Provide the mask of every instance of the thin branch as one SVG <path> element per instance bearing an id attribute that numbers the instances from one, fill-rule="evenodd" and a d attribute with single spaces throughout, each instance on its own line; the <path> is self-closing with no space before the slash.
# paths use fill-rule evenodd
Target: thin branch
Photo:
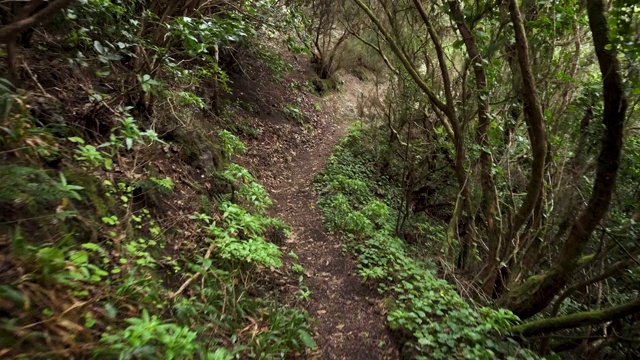
<path id="1" fill-rule="evenodd" d="M 15 22 L 0 28 L 0 43 L 6 43 L 23 31 L 38 24 L 39 23 L 47 19 L 55 13 L 75 2 L 77 0 L 59 0 L 50 4 L 40 11 L 27 18 Z"/>
<path id="2" fill-rule="evenodd" d="M 593 311 L 588 311 L 552 318 L 545 318 L 529 322 L 512 328 L 511 330 L 513 333 L 527 337 L 528 336 L 553 332 L 561 330 L 600 324 L 625 317 L 640 312 L 640 298 L 628 303 L 603 310 Z"/>

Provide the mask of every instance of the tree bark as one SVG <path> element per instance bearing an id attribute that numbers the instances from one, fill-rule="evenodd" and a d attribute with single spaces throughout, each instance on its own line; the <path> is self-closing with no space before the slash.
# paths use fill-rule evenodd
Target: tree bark
<path id="1" fill-rule="evenodd" d="M 587 0 L 587 11 L 595 49 L 603 82 L 604 107 L 603 122 L 605 129 L 597 166 L 593 190 L 587 205 L 581 215 L 573 224 L 567 239 L 553 267 L 545 274 L 533 277 L 507 294 L 501 301 L 501 305 L 511 310 L 522 319 L 531 317 L 544 309 L 567 283 L 579 265 L 578 261 L 588 242 L 595 228 L 607 212 L 615 186 L 623 142 L 623 128 L 627 106 L 624 90 L 615 48 L 610 44 L 607 20 L 604 14 L 605 8 L 602 0 Z"/>
<path id="2" fill-rule="evenodd" d="M 528 183 L 526 195 L 515 215 L 512 222 L 502 236 L 505 242 L 511 241 L 518 236 L 520 230 L 533 211 L 541 195 L 543 186 L 545 161 L 547 150 L 546 133 L 542 108 L 531 67 L 531 61 L 528 42 L 520 11 L 515 0 L 511 0 L 508 5 L 512 23 L 514 27 L 516 52 L 522 80 L 522 97 L 524 108 L 524 118 L 527 126 L 533 158 L 530 179 Z M 500 276 L 500 258 L 503 251 L 501 242 L 494 242 L 489 244 L 488 263 L 479 276 L 482 281 L 483 290 L 487 293 L 493 293 L 496 281 Z"/>
<path id="3" fill-rule="evenodd" d="M 561 330 L 600 324 L 625 317 L 633 314 L 640 313 L 640 298 L 625 304 L 603 310 L 590 311 L 577 313 L 563 316 L 532 321 L 515 327 L 511 329 L 512 333 L 527 337 L 529 336 L 553 332 Z"/>
<path id="4" fill-rule="evenodd" d="M 490 248 L 499 248 L 500 236 L 495 217 L 497 206 L 497 196 L 495 184 L 492 173 L 493 161 L 489 149 L 491 145 L 489 141 L 488 131 L 490 123 L 489 114 L 489 103 L 487 87 L 487 79 L 484 67 L 482 55 L 479 50 L 474 36 L 471 32 L 466 23 L 458 1 L 449 1 L 449 5 L 453 15 L 454 20 L 463 39 L 474 72 L 477 101 L 478 123 L 476 130 L 476 142 L 480 148 L 480 154 L 479 158 L 480 168 L 480 179 L 483 195 L 483 213 L 485 218 Z M 422 7 L 418 0 L 414 0 L 420 11 Z M 466 259 L 462 258 L 461 265 L 464 267 Z M 468 253 L 471 249 L 465 249 Z"/>
<path id="5" fill-rule="evenodd" d="M 75 2 L 77 0 L 59 0 L 50 4 L 40 11 L 27 18 L 15 22 L 0 28 L 0 43 L 5 43 L 21 32 L 30 27 L 34 26 L 43 21 L 46 20 L 55 13 Z"/>
<path id="6" fill-rule="evenodd" d="M 507 241 L 515 237 L 520 229 L 532 212 L 541 193 L 544 176 L 544 167 L 547 148 L 546 135 L 543 112 L 531 67 L 528 42 L 521 15 L 515 0 L 511 0 L 508 5 L 515 33 L 517 55 L 523 82 L 523 90 L 524 116 L 528 129 L 530 144 L 532 148 L 533 158 L 530 180 L 527 187 L 527 193 L 523 202 L 517 212 L 505 238 Z"/>

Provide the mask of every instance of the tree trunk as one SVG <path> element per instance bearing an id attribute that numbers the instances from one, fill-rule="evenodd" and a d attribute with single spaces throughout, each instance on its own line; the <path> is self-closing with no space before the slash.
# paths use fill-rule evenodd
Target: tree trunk
<path id="1" fill-rule="evenodd" d="M 515 0 L 510 0 L 509 9 L 515 33 L 515 45 L 522 81 L 522 98 L 524 106 L 524 118 L 527 126 L 533 159 L 530 178 L 527 188 L 527 193 L 514 218 L 503 237 L 506 244 L 518 236 L 519 231 L 531 214 L 541 195 L 544 177 L 544 168 L 547 149 L 546 133 L 542 108 L 531 68 L 531 63 L 528 42 L 519 8 Z M 490 245 L 488 263 L 479 277 L 483 282 L 483 290 L 488 293 L 493 293 L 496 281 L 500 275 L 500 262 L 499 258 L 504 251 L 498 242 Z"/>
<path id="2" fill-rule="evenodd" d="M 515 327 L 510 330 L 515 334 L 525 336 L 529 336 L 542 334 L 567 329 L 575 328 L 584 326 L 601 324 L 633 314 L 640 313 L 640 298 L 625 304 L 602 310 L 597 310 L 577 313 L 558 317 L 541 319 L 529 322 Z"/>
<path id="3" fill-rule="evenodd" d="M 607 20 L 604 14 L 604 5 L 602 0 L 587 0 L 587 11 L 595 49 L 603 81 L 604 108 L 603 121 L 605 131 L 596 171 L 596 176 L 592 193 L 587 206 L 579 218 L 573 224 L 567 239 L 555 264 L 547 273 L 533 277 L 507 294 L 501 301 L 501 305 L 511 310 L 522 319 L 528 318 L 543 310 L 560 290 L 566 285 L 578 266 L 578 261 L 595 228 L 607 212 L 615 185 L 623 142 L 623 128 L 627 106 L 615 48 L 610 45 Z"/>
<path id="4" fill-rule="evenodd" d="M 22 19 L 0 28 L 0 43 L 4 43 L 18 36 L 18 34 L 30 27 L 37 25 L 39 23 L 48 19 L 57 12 L 75 2 L 75 0 L 57 0 L 36 13 L 26 18 Z"/>
<path id="5" fill-rule="evenodd" d="M 488 130 L 490 124 L 489 113 L 489 103 L 487 87 L 487 79 L 484 67 L 482 56 L 478 48 L 475 38 L 467 26 L 458 1 L 450 1 L 449 3 L 455 22 L 462 37 L 474 72 L 477 97 L 478 124 L 476 130 L 476 142 L 479 146 L 481 150 L 479 158 L 480 168 L 480 179 L 483 195 L 483 214 L 485 218 L 488 237 L 489 247 L 499 247 L 500 236 L 495 217 L 497 206 L 497 196 L 495 184 L 492 173 L 493 161 L 489 149 L 491 145 L 489 141 Z M 461 261 L 461 265 L 464 266 L 465 261 Z M 468 252 L 471 249 L 462 249 Z"/>

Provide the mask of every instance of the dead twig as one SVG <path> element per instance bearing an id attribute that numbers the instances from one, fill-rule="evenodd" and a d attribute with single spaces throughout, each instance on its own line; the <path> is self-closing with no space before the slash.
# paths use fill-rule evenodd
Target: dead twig
<path id="1" fill-rule="evenodd" d="M 184 291 L 191 283 L 195 281 L 201 276 L 201 272 L 198 272 L 195 274 L 186 281 L 182 285 L 177 291 L 169 295 L 170 300 L 174 299 Z M 215 243 L 212 243 L 208 249 L 205 255 L 204 259 L 209 259 L 215 246 Z"/>
<path id="2" fill-rule="evenodd" d="M 55 99 L 53 96 L 48 93 L 37 79 L 37 78 L 31 70 L 28 65 L 24 60 L 22 63 L 23 67 L 34 82 L 44 96 L 50 98 Z"/>

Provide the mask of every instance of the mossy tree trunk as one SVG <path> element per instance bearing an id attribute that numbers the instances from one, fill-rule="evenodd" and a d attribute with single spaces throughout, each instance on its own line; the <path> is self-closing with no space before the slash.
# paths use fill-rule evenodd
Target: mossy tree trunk
<path id="1" fill-rule="evenodd" d="M 623 128 L 627 106 L 616 50 L 610 43 L 607 19 L 604 14 L 605 6 L 602 0 L 587 0 L 587 11 L 595 49 L 602 77 L 604 101 L 603 123 L 605 128 L 601 150 L 599 154 L 593 191 L 586 207 L 579 218 L 575 221 L 554 265 L 549 272 L 530 279 L 501 298 L 501 305 L 511 310 L 521 318 L 526 319 L 542 311 L 568 282 L 578 267 L 579 260 L 594 230 L 607 212 L 615 186 L 623 143 Z M 512 0 L 512 7 L 517 7 L 514 0 Z"/>
<path id="2" fill-rule="evenodd" d="M 561 330 L 575 328 L 584 326 L 601 324 L 635 314 L 640 313 L 640 298 L 636 300 L 617 306 L 606 309 L 576 313 L 564 316 L 549 318 L 545 318 L 529 322 L 512 328 L 512 333 L 524 336 L 530 336 L 548 333 Z"/>

